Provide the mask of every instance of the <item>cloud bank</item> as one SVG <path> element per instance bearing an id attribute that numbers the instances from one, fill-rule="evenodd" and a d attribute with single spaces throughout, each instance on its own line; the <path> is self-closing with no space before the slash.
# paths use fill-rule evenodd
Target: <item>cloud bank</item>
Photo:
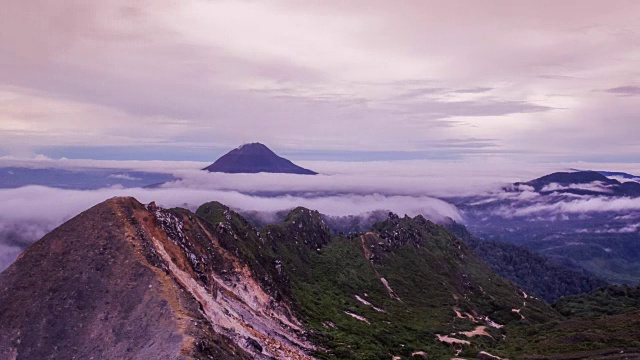
<path id="1" fill-rule="evenodd" d="M 137 161 L 56 160 L 41 157 L 37 159 L 21 160 L 0 157 L 0 166 L 52 167 L 80 171 L 84 169 L 106 168 L 113 169 L 115 174 L 122 174 L 118 169 L 154 171 L 175 175 L 183 180 L 168 183 L 156 188 L 111 188 L 89 191 L 65 190 L 36 186 L 0 190 L 0 264 L 0 268 L 7 266 L 24 248 L 55 227 L 87 208 L 114 196 L 133 196 L 145 203 L 153 201 L 164 207 L 185 207 L 193 210 L 204 202 L 215 200 L 239 210 L 257 211 L 271 214 L 299 206 L 304 206 L 332 216 L 358 215 L 377 210 L 387 210 L 412 216 L 419 214 L 436 221 L 448 216 L 458 221 L 463 220 L 455 206 L 436 198 L 476 196 L 474 206 L 493 206 L 504 201 L 518 203 L 518 210 L 508 206 L 500 210 L 504 216 L 526 216 L 544 214 L 576 213 L 584 211 L 636 210 L 640 208 L 640 201 L 633 199 L 612 199 L 571 195 L 548 202 L 531 188 L 524 185 L 510 191 L 494 191 L 514 182 L 536 178 L 552 171 L 561 170 L 550 164 L 501 161 L 480 158 L 475 161 L 434 161 L 322 162 L 298 162 L 303 166 L 321 172 L 323 175 L 311 176 L 280 174 L 231 174 L 209 173 L 197 170 L 209 164 L 197 162 Z M 614 164 L 606 169 L 639 173 L 637 164 Z M 588 167 L 583 163 L 566 163 L 564 169 Z"/>
<path id="2" fill-rule="evenodd" d="M 317 197 L 287 195 L 268 197 L 244 194 L 237 191 L 231 191 L 175 187 L 168 187 L 156 189 L 106 189 L 86 191 L 67 190 L 36 186 L 30 186 L 14 189 L 0 189 L 0 196 L 3 200 L 0 204 L 0 270 L 7 266 L 30 244 L 54 228 L 87 208 L 114 196 L 133 196 L 143 203 L 154 201 L 159 205 L 165 207 L 184 207 L 193 210 L 203 203 L 209 201 L 219 201 L 237 210 L 252 210 L 269 213 L 290 209 L 301 206 L 317 210 L 326 215 L 339 216 L 364 214 L 376 210 L 387 210 L 412 216 L 420 214 L 435 221 L 448 217 L 460 221 L 460 216 L 455 206 L 429 196 L 385 195 L 381 194 L 348 194 Z"/>
<path id="3" fill-rule="evenodd" d="M 610 212 L 636 211 L 640 210 L 640 198 L 614 198 L 595 196 L 575 196 L 579 199 L 567 199 L 561 200 L 551 203 L 536 203 L 517 208 L 509 207 L 503 207 L 495 211 L 505 217 L 512 217 L 516 216 L 521 217 L 539 214 L 549 215 L 552 214 L 582 214 L 587 213 Z"/>

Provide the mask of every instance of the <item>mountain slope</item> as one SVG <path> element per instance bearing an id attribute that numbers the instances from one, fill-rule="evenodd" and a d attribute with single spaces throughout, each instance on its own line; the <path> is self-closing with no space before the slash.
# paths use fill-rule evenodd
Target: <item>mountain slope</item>
<path id="1" fill-rule="evenodd" d="M 562 321 L 522 328 L 513 329 L 511 338 L 502 344 L 506 353 L 524 353 L 523 359 L 565 360 L 570 359 L 640 359 L 640 287 L 616 286 L 606 286 L 590 293 L 563 298 L 553 306 L 567 317 Z"/>
<path id="2" fill-rule="evenodd" d="M 316 175 L 316 172 L 306 169 L 296 165 L 290 161 L 277 155 L 267 147 L 260 143 L 253 143 L 243 145 L 229 152 L 221 157 L 212 164 L 203 169 L 212 172 L 235 173 L 259 173 L 263 172 L 270 173 L 288 173 L 293 174 Z"/>
<path id="3" fill-rule="evenodd" d="M 452 221 L 444 225 L 448 230 L 461 239 L 483 260 L 497 273 L 503 277 L 512 281 L 530 294 L 540 297 L 549 303 L 553 303 L 561 297 L 589 292 L 607 284 L 608 283 L 578 266 L 555 259 L 548 258 L 524 247 L 499 241 L 479 239 L 468 231 L 465 226 Z"/>
<path id="4" fill-rule="evenodd" d="M 578 295 L 564 298 L 557 302 L 554 306 L 559 312 L 567 316 L 585 318 L 591 318 L 606 315 L 618 315 L 640 309 L 640 286 L 634 287 L 615 285 L 610 285 L 596 290 L 587 294 Z"/>
<path id="5" fill-rule="evenodd" d="M 0 276 L 0 348 L 4 352 L 0 358 L 88 358 L 92 356 L 105 359 L 140 358 L 235 358 L 239 359 L 279 357 L 306 358 L 305 352 L 313 348 L 305 339 L 299 323 L 285 306 L 274 300 L 259 287 L 246 263 L 221 247 L 217 239 L 215 229 L 210 229 L 196 217 L 184 211 L 167 211 L 151 206 L 148 210 L 132 198 L 119 198 L 102 203 L 69 221 L 37 242 Z"/>
<path id="6" fill-rule="evenodd" d="M 453 357 L 492 358 L 484 353 L 520 358 L 530 350 L 541 354 L 539 345 L 525 343 L 529 337 L 550 341 L 545 331 L 553 328 L 559 340 L 549 352 L 569 355 L 582 348 L 570 341 L 575 327 L 586 328 L 588 323 L 562 317 L 558 312 L 492 272 L 464 243 L 445 229 L 419 216 L 412 218 L 389 214 L 387 219 L 377 223 L 365 234 L 333 237 L 319 212 L 299 207 L 290 212 L 282 223 L 265 227 L 260 232 L 228 207 L 216 202 L 205 203 L 194 213 L 184 209 L 160 209 L 152 203 L 145 207 L 132 198 L 118 198 L 102 203 L 72 219 L 41 239 L 0 276 L 0 358 L 17 359 L 48 358 L 157 359 L 394 359 L 419 358 L 448 359 Z M 626 332 L 608 336 L 616 344 L 635 344 L 625 340 Z M 606 343 L 597 349 L 607 350 Z"/>
<path id="7" fill-rule="evenodd" d="M 274 263 L 286 277 L 291 288 L 281 292 L 291 299 L 294 308 L 310 332 L 308 337 L 321 347 L 314 355 L 319 358 L 337 359 L 387 359 L 393 356 L 410 357 L 414 353 L 426 353 L 433 358 L 443 358 L 454 355 L 454 349 L 463 350 L 472 355 L 496 345 L 502 337 L 501 326 L 506 324 L 537 323 L 558 317 L 556 313 L 540 301 L 529 297 L 514 286 L 496 275 L 458 240 L 441 227 L 421 218 L 400 218 L 394 215 L 375 225 L 371 232 L 351 237 L 331 236 L 319 212 L 298 208 L 289 213 L 283 223 L 265 227 L 258 236 L 272 261 L 261 260 L 260 255 L 266 253 L 255 245 L 244 245 L 236 251 L 256 260 L 255 264 Z M 212 223 L 237 231 L 236 238 L 250 232 L 247 225 L 237 214 L 218 203 L 207 203 L 196 212 Z M 486 335 L 468 336 L 461 333 L 477 331 Z"/>

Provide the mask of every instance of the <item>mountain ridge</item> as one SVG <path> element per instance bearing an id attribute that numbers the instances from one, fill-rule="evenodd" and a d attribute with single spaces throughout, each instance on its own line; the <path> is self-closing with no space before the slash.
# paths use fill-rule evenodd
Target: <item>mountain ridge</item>
<path id="1" fill-rule="evenodd" d="M 628 196 L 633 197 L 640 196 L 640 183 L 633 181 L 627 181 L 623 182 L 607 177 L 603 172 L 591 171 L 576 171 L 572 172 L 555 172 L 527 182 L 517 182 L 512 185 L 517 188 L 521 185 L 530 186 L 536 191 L 543 194 L 556 192 L 580 195 L 594 195 L 615 196 L 619 197 L 624 196 Z"/>
<path id="2" fill-rule="evenodd" d="M 563 318 L 557 311 L 491 271 L 463 242 L 441 226 L 418 216 L 412 218 L 389 213 L 387 219 L 374 224 L 368 232 L 343 236 L 332 235 L 319 212 L 300 207 L 290 211 L 283 222 L 257 229 L 235 212 L 219 202 L 204 203 L 195 213 L 182 208 L 164 209 L 152 203 L 145 206 L 133 198 L 114 198 L 83 212 L 40 239 L 0 276 L 0 349 L 0 355 L 9 359 L 36 358 L 99 358 L 256 359 L 350 359 L 463 358 L 522 357 L 521 341 L 532 333 L 541 337 L 547 326 L 563 325 Z M 567 336 L 552 350 L 567 353 L 576 349 Z M 540 352 L 537 346 L 529 346 L 530 351 Z"/>
<path id="3" fill-rule="evenodd" d="M 215 230 L 187 212 L 159 209 L 152 204 L 147 208 L 132 198 L 114 198 L 83 212 L 34 244 L 19 259 L 0 275 L 0 287 L 11 290 L 0 293 L 0 317 L 3 325 L 0 329 L 0 347 L 23 358 L 65 358 L 98 356 L 109 359 L 127 358 L 133 354 L 147 358 L 269 358 L 269 354 L 305 360 L 307 347 L 312 348 L 304 339 L 299 326 L 284 305 L 270 302 L 270 297 L 261 290 L 246 263 L 220 246 L 215 235 Z M 229 287 L 235 282 L 243 282 L 243 287 Z M 83 335 L 69 331 L 84 329 Z"/>
<path id="4" fill-rule="evenodd" d="M 7 269 L 0 274 L 1 288 L 12 290 L 0 292 L 0 349 L 4 349 L 6 358 L 65 358 L 99 356 L 109 359 L 125 358 L 134 354 L 144 357 L 171 354 L 177 358 L 186 358 L 181 348 L 190 337 L 196 341 L 188 352 L 193 355 L 206 353 L 244 357 L 232 346 L 215 346 L 223 343 L 210 329 L 194 326 L 192 321 L 204 324 L 196 304 L 176 288 L 167 287 L 168 275 L 159 269 L 163 262 L 151 249 L 151 240 L 139 233 L 127 219 L 131 219 L 133 212 L 141 210 L 142 205 L 129 199 L 113 199 L 97 205 L 75 217 L 53 231 L 31 246 Z M 158 309 L 150 314 L 144 309 Z M 33 299 L 40 299 L 34 305 Z"/>

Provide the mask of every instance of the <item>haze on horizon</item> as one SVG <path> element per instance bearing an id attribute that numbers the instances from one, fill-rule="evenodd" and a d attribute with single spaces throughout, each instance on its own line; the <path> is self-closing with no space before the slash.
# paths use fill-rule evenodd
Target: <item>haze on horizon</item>
<path id="1" fill-rule="evenodd" d="M 423 1 L 419 2 L 373 1 L 269 1 L 144 0 L 136 1 L 110 0 L 98 2 L 29 0 L 4 3 L 0 24 L 0 156 L 29 157 L 40 153 L 50 157 L 109 159 L 214 160 L 216 156 L 245 142 L 260 141 L 294 160 L 514 159 L 530 162 L 636 162 L 640 153 L 639 134 L 640 58 L 640 3 L 633 1 L 477 1 Z"/>

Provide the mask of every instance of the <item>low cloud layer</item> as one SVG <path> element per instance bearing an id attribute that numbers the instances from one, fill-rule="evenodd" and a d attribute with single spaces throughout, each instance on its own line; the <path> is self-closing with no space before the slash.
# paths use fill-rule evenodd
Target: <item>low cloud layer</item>
<path id="1" fill-rule="evenodd" d="M 502 207 L 495 212 L 506 217 L 523 216 L 527 216 L 541 214 L 547 215 L 560 214 L 577 214 L 603 212 L 612 212 L 635 211 L 640 210 L 640 198 L 614 198 L 595 196 L 575 196 L 579 199 L 567 199 L 561 200 L 551 203 L 536 203 L 518 208 L 510 207 Z"/>
<path id="2" fill-rule="evenodd" d="M 551 183 L 545 186 L 540 190 L 543 192 L 551 192 L 565 190 L 581 190 L 597 192 L 604 193 L 611 193 L 612 191 L 608 185 L 598 181 L 586 184 L 575 184 L 563 185 L 556 183 Z"/>
<path id="3" fill-rule="evenodd" d="M 640 227 L 640 218 L 637 214 L 640 210 L 640 197 L 633 191 L 624 190 L 634 187 L 621 187 L 619 183 L 609 183 L 601 181 L 587 183 L 547 183 L 536 192 L 535 187 L 524 184 L 507 186 L 502 189 L 470 197 L 459 204 L 464 217 L 471 226 L 480 226 L 509 223 L 503 229 L 495 228 L 496 232 L 509 232 L 509 226 L 516 228 L 529 228 L 531 222 L 541 222 L 532 228 L 533 232 L 553 226 L 552 222 L 566 222 L 564 231 L 583 233 L 608 234 L 621 234 L 636 233 Z M 631 181 L 627 178 L 622 181 Z"/>
<path id="4" fill-rule="evenodd" d="M 51 167 L 76 170 L 101 168 L 113 169 L 115 174 L 125 173 L 124 170 L 155 171 L 174 175 L 182 180 L 170 182 L 153 189 L 133 188 L 129 189 L 111 188 L 90 191 L 66 190 L 37 186 L 0 190 L 0 265 L 0 269 L 6 267 L 23 249 L 49 231 L 87 208 L 114 196 L 133 196 L 143 203 L 154 201 L 165 207 L 185 207 L 193 210 L 204 202 L 215 200 L 239 210 L 257 211 L 269 214 L 302 206 L 333 216 L 359 215 L 378 210 L 387 210 L 412 216 L 419 214 L 436 221 L 449 217 L 459 221 L 463 220 L 455 206 L 436 198 L 475 196 L 473 206 L 489 206 L 500 216 L 538 216 L 544 214 L 559 218 L 561 214 L 600 211 L 640 211 L 640 199 L 614 198 L 568 194 L 561 198 L 553 198 L 539 194 L 530 186 L 522 185 L 509 191 L 497 191 L 510 183 L 532 179 L 563 168 L 553 167 L 549 164 L 500 161 L 482 158 L 471 161 L 406 161 L 384 162 L 298 162 L 303 166 L 323 173 L 315 176 L 280 174 L 225 174 L 200 171 L 207 163 L 190 162 L 63 160 L 41 158 L 26 161 L 0 157 L 0 166 Z M 640 173 L 638 164 L 613 164 L 605 169 Z M 567 163 L 564 168 L 603 168 L 601 164 Z M 499 208 L 502 202 L 511 202 L 518 205 Z"/>
<path id="5" fill-rule="evenodd" d="M 376 210 L 389 210 L 402 215 L 406 214 L 413 216 L 420 214 L 435 221 L 448 217 L 460 221 L 460 215 L 454 206 L 432 197 L 399 195 L 365 194 L 332 195 L 320 197 L 293 196 L 289 195 L 270 197 L 248 195 L 235 191 L 172 187 L 153 189 L 106 189 L 87 191 L 66 190 L 35 186 L 0 190 L 0 196 L 3 200 L 0 204 L 0 270 L 7 266 L 30 244 L 65 221 L 92 206 L 114 196 L 133 196 L 143 203 L 154 201 L 159 205 L 165 207 L 184 207 L 193 210 L 203 203 L 209 201 L 219 201 L 238 210 L 252 210 L 269 213 L 301 206 L 317 210 L 326 215 L 339 216 L 364 214 Z"/>
<path id="6" fill-rule="evenodd" d="M 462 159 L 439 159 L 372 161 L 299 161 L 292 158 L 296 164 L 320 173 L 320 176 L 305 176 L 265 174 L 231 174 L 209 173 L 200 170 L 213 162 L 217 158 L 213 155 L 209 161 L 137 161 L 74 159 L 53 159 L 40 155 L 28 158 L 0 156 L 0 167 L 52 168 L 79 171 L 89 168 L 110 169 L 114 172 L 141 171 L 171 174 L 185 181 L 175 185 L 199 188 L 246 191 L 341 191 L 362 193 L 379 192 L 390 194 L 428 195 L 441 197 L 470 195 L 501 188 L 512 183 L 530 180 L 557 171 L 569 171 L 573 169 L 593 169 L 634 173 L 640 173 L 640 162 L 614 163 L 593 161 L 589 162 L 571 161 L 541 162 L 525 155 L 515 159 L 508 157 L 478 155 Z"/>

